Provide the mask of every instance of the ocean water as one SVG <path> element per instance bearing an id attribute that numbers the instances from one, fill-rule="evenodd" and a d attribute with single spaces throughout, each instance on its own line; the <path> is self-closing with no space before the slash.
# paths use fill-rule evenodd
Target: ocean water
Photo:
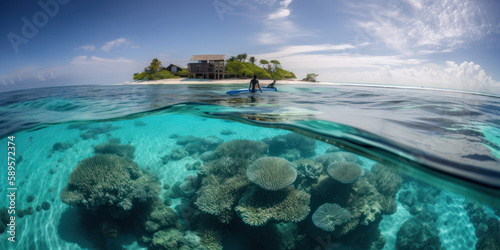
<path id="1" fill-rule="evenodd" d="M 278 85 L 278 92 L 226 95 L 226 91 L 247 86 L 235 85 L 134 85 L 58 87 L 0 93 L 0 150 L 5 156 L 0 173 L 1 219 L 0 249 L 442 249 L 500 249 L 500 96 L 427 89 L 412 89 L 389 86 L 317 85 Z M 10 201 L 10 192 L 15 192 L 15 204 Z M 14 217 L 15 226 L 2 226 L 12 222 L 10 216 Z M 7 168 L 15 162 L 15 174 Z M 13 184 L 7 179 L 15 175 Z"/>

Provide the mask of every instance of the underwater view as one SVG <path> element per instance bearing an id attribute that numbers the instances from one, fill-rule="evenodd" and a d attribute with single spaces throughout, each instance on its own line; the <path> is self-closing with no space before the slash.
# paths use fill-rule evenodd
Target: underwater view
<path id="1" fill-rule="evenodd" d="M 247 85 L 230 84 L 198 85 L 142 85 L 73 86 L 22 90 L 2 93 L 0 97 L 0 152 L 4 155 L 0 177 L 0 249 L 288 249 L 500 249 L 500 96 L 477 93 L 385 86 L 298 84 L 278 85 L 278 91 L 252 94 L 225 95 L 226 91 Z"/>

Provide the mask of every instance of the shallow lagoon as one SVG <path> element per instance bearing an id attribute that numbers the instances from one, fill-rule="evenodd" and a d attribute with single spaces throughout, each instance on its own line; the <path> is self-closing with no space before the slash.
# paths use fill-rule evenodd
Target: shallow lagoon
<path id="1" fill-rule="evenodd" d="M 487 152 L 489 157 L 495 153 L 495 123 L 484 123 L 496 115 L 485 112 L 482 126 L 489 127 L 490 133 L 477 134 L 461 133 L 464 137 L 452 138 L 460 133 L 443 130 L 420 130 L 407 126 L 391 127 L 404 136 L 397 138 L 402 142 L 411 137 L 404 133 L 440 133 L 444 136 L 429 147 L 419 144 L 414 147 L 429 150 L 406 157 L 403 150 L 387 152 L 388 145 L 395 149 L 400 143 L 386 144 L 391 139 L 387 132 L 377 134 L 382 140 L 374 140 L 350 127 L 314 119 L 328 116 L 331 121 L 337 119 L 328 109 L 344 113 L 351 109 L 352 117 L 339 118 L 345 125 L 354 117 L 361 117 L 363 108 L 373 110 L 374 101 L 347 105 L 347 97 L 341 106 L 325 98 L 293 105 L 276 96 L 241 96 L 210 99 L 228 87 L 212 89 L 210 94 L 196 96 L 195 100 L 223 104 L 227 107 L 193 104 L 175 105 L 159 111 L 152 111 L 149 96 L 129 91 L 140 97 L 130 102 L 143 104 L 133 106 L 115 98 L 111 99 L 82 94 L 84 98 L 61 105 L 61 95 L 1 105 L 34 114 L 29 118 L 41 122 L 36 130 L 15 132 L 17 168 L 17 208 L 26 214 L 16 220 L 16 246 L 7 241 L 5 233 L 0 236 L 2 249 L 42 249 L 119 248 L 136 249 L 149 247 L 153 249 L 249 249 L 278 249 L 381 248 L 439 246 L 454 249 L 484 248 L 498 239 L 498 210 L 494 210 L 496 189 L 467 179 L 454 178 L 462 173 L 450 173 L 449 177 L 443 179 L 443 167 L 438 174 L 430 170 L 441 165 L 424 165 L 434 157 L 416 159 L 421 156 L 443 156 L 454 148 L 444 149 L 436 153 L 431 148 L 450 139 L 466 144 L 489 139 L 486 144 L 494 151 L 476 150 L 477 154 Z M 80 198 L 62 194 L 77 166 L 91 169 L 101 163 L 82 164 L 95 155 L 125 164 L 132 177 L 122 186 L 112 178 L 85 191 Z M 248 168 L 262 157 L 278 157 L 290 162 L 289 167 L 272 163 L 264 169 L 278 169 L 274 179 L 265 178 L 274 172 L 249 180 Z M 329 220 L 312 220 L 313 214 L 325 203 L 337 204 L 351 214 L 346 221 L 334 219 L 343 217 L 336 211 L 325 212 L 323 218 L 335 215 Z M 35 114 L 34 109 L 46 114 L 56 113 L 56 121 L 69 121 L 79 117 L 114 118 L 106 121 L 87 119 L 48 126 L 42 122 L 46 117 Z M 361 166 L 364 175 L 343 182 L 353 165 Z M 400 118 L 393 124 L 410 123 L 415 116 L 438 108 L 432 108 Z M 265 190 L 266 182 L 280 182 L 285 186 L 277 190 Z M 292 185 L 279 178 L 290 174 L 290 167 L 296 171 Z M 358 121 L 361 128 L 381 114 L 373 114 Z M 334 172 L 333 168 L 346 162 L 353 164 L 348 170 Z M 491 160 L 479 165 L 483 170 L 496 170 Z M 461 115 L 459 130 L 472 132 Z M 3 197 L 7 196 L 5 171 L 1 180 Z M 326 87 L 329 92 L 346 94 L 347 89 Z M 7 136 L 0 141 L 2 151 L 7 152 Z M 33 106 L 33 102 L 53 103 L 58 100 L 56 106 L 46 105 Z M 445 160 L 456 160 L 459 153 L 470 150 L 459 148 L 456 155 Z M 301 89 L 306 97 L 318 89 Z M 49 202 L 51 208 L 36 210 L 44 202 Z M 326 224 L 334 225 L 335 231 L 325 231 Z M 158 98 L 159 106 L 172 101 Z M 384 112 L 394 108 L 394 101 L 391 107 L 377 108 Z M 462 110 L 470 111 L 471 106 L 456 106 Z M 431 186 L 437 182 L 429 177 L 434 175 L 439 181 L 437 187 Z M 451 118 L 455 117 L 456 110 L 449 110 Z M 398 104 L 400 110 L 412 106 Z M 441 106 L 441 121 L 446 119 Z M 91 106 L 90 98 L 99 104 Z M 106 183 L 117 184 L 106 189 Z M 62 106 L 74 108 L 62 111 Z M 27 202 L 30 195 L 34 197 L 33 201 Z M 5 199 L 0 205 L 8 205 Z M 131 204 L 122 202 L 129 199 Z"/>

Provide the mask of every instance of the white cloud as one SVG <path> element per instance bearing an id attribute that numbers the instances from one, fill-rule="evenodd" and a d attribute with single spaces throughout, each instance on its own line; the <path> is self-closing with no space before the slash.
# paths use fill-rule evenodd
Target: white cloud
<path id="1" fill-rule="evenodd" d="M 86 45 L 78 47 L 78 51 L 79 50 L 94 51 L 95 50 L 95 46 L 93 45 Z"/>
<path id="2" fill-rule="evenodd" d="M 334 51 L 352 49 L 356 47 L 354 45 L 348 44 L 333 45 L 329 44 L 321 44 L 319 45 L 308 45 L 290 46 L 284 47 L 277 51 L 271 53 L 259 54 L 259 57 L 268 59 L 273 58 L 280 58 L 298 54 L 305 53 L 324 51 Z"/>
<path id="3" fill-rule="evenodd" d="M 106 44 L 101 47 L 101 50 L 105 51 L 109 51 L 113 48 L 115 47 L 119 47 L 123 45 L 129 44 L 130 43 L 127 39 L 122 37 L 112 41 L 107 42 Z"/>
<path id="4" fill-rule="evenodd" d="M 274 13 L 270 14 L 268 18 L 271 19 L 271 20 L 284 18 L 289 16 L 291 12 L 289 9 L 280 9 Z"/>
<path id="5" fill-rule="evenodd" d="M 257 36 L 256 41 L 260 44 L 266 45 L 275 44 L 280 44 L 284 43 L 288 40 L 295 37 L 306 36 L 310 35 L 310 32 L 299 29 L 295 23 L 291 19 L 291 15 L 292 11 L 290 7 L 289 7 L 293 0 L 284 0 L 280 1 L 278 6 L 274 5 L 274 0 L 271 5 L 265 8 L 267 9 L 271 9 L 271 11 L 266 13 L 263 19 L 263 30 Z"/>
<path id="6" fill-rule="evenodd" d="M 132 60 L 120 57 L 121 58 L 103 58 L 94 56 L 90 56 L 90 57 L 82 55 L 83 56 L 79 56 L 75 57 L 71 60 L 71 64 L 76 65 L 93 65 L 114 64 L 125 64 L 134 62 Z"/>
<path id="7" fill-rule="evenodd" d="M 356 47 L 348 44 L 333 45 L 329 44 L 316 45 L 287 46 L 275 52 L 254 55 L 259 59 L 278 59 L 284 67 L 292 71 L 300 78 L 308 73 L 317 73 L 319 81 L 368 83 L 421 86 L 451 89 L 456 89 L 488 93 L 500 94 L 500 83 L 487 74 L 481 66 L 472 62 L 464 62 L 459 64 L 449 60 L 443 65 L 434 64 L 424 59 L 420 59 L 399 55 L 386 56 L 353 54 L 348 52 Z"/>
<path id="8" fill-rule="evenodd" d="M 488 12 L 489 10 L 478 1 L 468 0 L 449 0 L 445 1 L 423 0 L 406 0 L 403 2 L 391 2 L 381 6 L 373 5 L 370 6 L 371 20 L 358 22 L 358 25 L 370 36 L 374 39 L 382 41 L 387 47 L 398 50 L 406 54 L 413 54 L 415 50 L 420 50 L 428 52 L 435 52 L 452 51 L 471 42 L 480 40 L 493 31 L 498 31 L 498 23 L 489 17 L 496 15 Z"/>
<path id="9" fill-rule="evenodd" d="M 41 75 L 37 75 L 37 79 L 40 81 L 46 81 L 45 77 Z"/>
<path id="10" fill-rule="evenodd" d="M 472 62 L 464 62 L 460 64 L 451 61 L 447 61 L 444 65 L 431 64 L 417 65 L 416 66 L 408 65 L 401 67 L 395 67 L 387 65 L 372 69 L 366 69 L 354 68 L 339 70 L 333 69 L 319 71 L 320 78 L 326 81 L 345 82 L 370 83 L 418 86 L 463 90 L 496 94 L 500 94 L 500 82 L 496 81 L 483 70 L 479 65 Z"/>
<path id="11" fill-rule="evenodd" d="M 131 80 L 134 73 L 142 70 L 146 62 L 138 62 L 125 58 L 107 58 L 91 56 L 78 56 L 71 59 L 69 63 L 53 67 L 35 66 L 29 66 L 15 70 L 6 74 L 0 75 L 0 84 L 8 85 L 7 89 L 15 89 L 15 86 L 23 86 L 20 88 L 38 87 L 59 85 L 78 84 L 92 84 L 96 83 L 105 84 L 118 83 Z"/>

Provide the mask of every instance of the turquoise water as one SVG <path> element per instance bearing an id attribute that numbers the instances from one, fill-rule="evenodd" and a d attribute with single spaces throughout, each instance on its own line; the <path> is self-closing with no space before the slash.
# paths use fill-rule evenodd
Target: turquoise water
<path id="1" fill-rule="evenodd" d="M 7 155 L 9 136 L 14 136 L 16 156 L 16 243 L 11 243 L 7 231 L 0 235 L 0 249 L 222 249 L 440 249 L 494 249 L 499 246 L 500 130 L 500 101 L 498 97 L 441 91 L 351 86 L 310 85 L 306 88 L 298 85 L 279 86 L 276 94 L 226 96 L 224 92 L 243 87 L 238 85 L 146 85 L 142 86 L 83 86 L 20 91 L 4 93 L 0 100 L 0 151 Z M 0 175 L 1 207 L 9 205 L 7 160 Z M 345 210 L 321 209 L 325 203 L 336 204 Z"/>

